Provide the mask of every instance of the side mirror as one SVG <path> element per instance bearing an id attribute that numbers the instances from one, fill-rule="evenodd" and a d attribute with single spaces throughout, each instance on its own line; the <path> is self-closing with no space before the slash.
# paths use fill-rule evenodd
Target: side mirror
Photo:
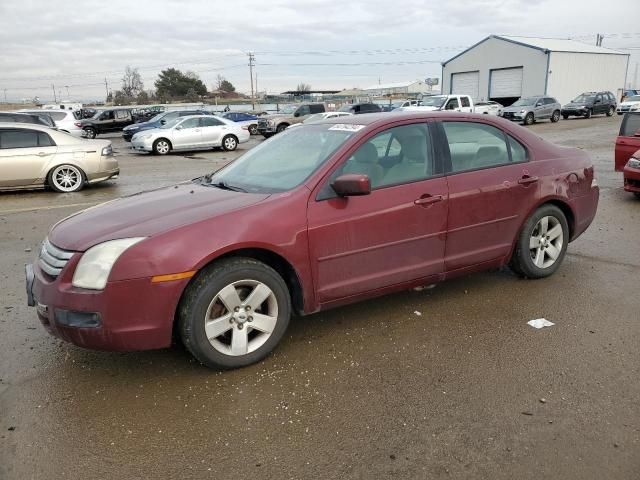
<path id="1" fill-rule="evenodd" d="M 162 120 L 159 122 L 163 125 L 165 125 L 166 124 L 166 120 Z"/>
<path id="2" fill-rule="evenodd" d="M 297 111 L 294 113 L 294 117 L 298 117 L 300 116 L 300 112 Z"/>
<path id="3" fill-rule="evenodd" d="M 539 102 L 535 104 L 535 107 L 539 107 L 543 105 L 541 104 L 543 103 Z"/>
<path id="4" fill-rule="evenodd" d="M 174 128 L 177 130 L 182 130 L 183 128 L 183 126 L 181 125 L 179 125 Z"/>
<path id="5" fill-rule="evenodd" d="M 331 186 L 338 195 L 343 197 L 367 195 L 371 193 L 371 185 L 369 177 L 364 174 L 343 174 L 335 179 Z"/>

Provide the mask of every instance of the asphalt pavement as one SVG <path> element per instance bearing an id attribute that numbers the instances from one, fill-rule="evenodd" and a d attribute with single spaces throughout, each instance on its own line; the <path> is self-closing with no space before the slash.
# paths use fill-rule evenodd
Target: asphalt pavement
<path id="1" fill-rule="evenodd" d="M 418 291 L 412 290 L 294 320 L 280 347 L 263 362 L 240 370 L 216 373 L 197 364 L 180 345 L 163 351 L 128 353 L 93 352 L 70 345 L 47 335 L 25 300 L 23 265 L 31 261 L 51 225 L 71 213 L 115 197 L 188 179 L 213 171 L 260 141 L 254 139 L 236 152 L 198 152 L 160 156 L 130 154 L 118 136 L 112 136 L 122 171 L 120 179 L 73 194 L 57 194 L 49 191 L 0 194 L 0 479 L 145 479 L 149 478 L 212 479 L 388 479 L 640 479 L 640 201 L 623 191 L 621 175 L 613 171 L 613 144 L 622 118 L 615 116 L 540 123 L 529 128 L 548 140 L 585 149 L 592 155 L 602 190 L 597 218 L 587 232 L 570 246 L 563 265 L 553 277 L 536 281 L 521 280 L 506 270 L 473 275 Z M 543 317 L 555 324 L 537 331 L 526 322 Z"/>

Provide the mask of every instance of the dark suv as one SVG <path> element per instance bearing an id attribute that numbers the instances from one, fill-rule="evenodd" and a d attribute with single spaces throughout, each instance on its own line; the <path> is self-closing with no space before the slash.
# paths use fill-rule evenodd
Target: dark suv
<path id="1" fill-rule="evenodd" d="M 571 116 L 578 116 L 588 118 L 595 114 L 605 114 L 608 116 L 612 116 L 616 110 L 616 100 L 613 94 L 607 91 L 599 92 L 587 92 L 583 93 L 574 99 L 569 103 L 563 106 L 561 113 L 563 118 L 567 119 Z"/>
<path id="2" fill-rule="evenodd" d="M 363 103 L 359 104 L 349 104 L 345 105 L 338 110 L 342 112 L 347 112 L 355 114 L 373 113 L 382 111 L 381 107 L 377 104 L 371 103 Z"/>
<path id="3" fill-rule="evenodd" d="M 125 127 L 134 123 L 130 109 L 120 108 L 111 108 L 113 109 L 98 110 L 94 116 L 88 119 L 81 121 L 81 127 L 83 130 L 83 136 L 90 138 L 94 138 L 99 134 L 117 131 L 121 130 Z"/>
<path id="4" fill-rule="evenodd" d="M 201 110 L 184 110 L 180 111 L 172 111 L 159 113 L 147 121 L 133 124 L 128 126 L 123 129 L 123 138 L 126 142 L 130 142 L 133 136 L 137 133 L 143 131 L 161 127 L 170 121 L 180 117 L 192 115 L 213 115 L 213 113 Z"/>
<path id="5" fill-rule="evenodd" d="M 56 128 L 54 122 L 49 115 L 45 114 L 20 113 L 8 112 L 0 112 L 0 122 L 30 123 L 32 124 L 43 125 L 52 128 Z"/>

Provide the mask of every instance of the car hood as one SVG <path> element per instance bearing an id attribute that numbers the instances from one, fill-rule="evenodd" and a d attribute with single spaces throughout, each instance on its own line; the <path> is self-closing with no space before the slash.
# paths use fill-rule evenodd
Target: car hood
<path id="1" fill-rule="evenodd" d="M 289 114 L 281 113 L 277 113 L 275 114 L 269 114 L 260 116 L 259 119 L 273 119 L 285 117 L 292 117 L 293 115 L 293 113 Z"/>
<path id="2" fill-rule="evenodd" d="M 140 193 L 107 202 L 76 213 L 62 220 L 52 227 L 48 238 L 55 245 L 65 250 L 84 251 L 92 246 L 109 240 L 133 237 L 151 237 L 184 226 L 225 214 L 260 202 L 268 198 L 270 194 L 257 194 L 236 192 L 189 182 Z"/>
<path id="3" fill-rule="evenodd" d="M 157 126 L 156 122 L 150 123 L 152 122 L 140 122 L 128 126 L 123 129 L 125 131 L 137 130 L 142 129 L 157 128 Z"/>
<path id="4" fill-rule="evenodd" d="M 529 110 L 533 108 L 532 106 L 508 106 L 510 107 L 505 107 L 503 108 L 503 112 L 518 112 L 522 110 Z"/>
<path id="5" fill-rule="evenodd" d="M 640 101 L 625 101 L 620 104 L 621 105 L 628 106 L 640 104 Z"/>
<path id="6" fill-rule="evenodd" d="M 567 104 L 563 106 L 565 107 L 572 108 L 576 108 L 585 107 L 589 105 L 590 104 L 584 103 L 578 103 L 570 102 Z"/>
<path id="7" fill-rule="evenodd" d="M 441 107 L 429 106 L 407 106 L 405 107 L 400 107 L 394 110 L 395 111 L 407 111 L 409 112 L 414 111 L 418 112 L 423 111 L 421 112 L 428 111 L 437 111 L 441 109 Z"/>

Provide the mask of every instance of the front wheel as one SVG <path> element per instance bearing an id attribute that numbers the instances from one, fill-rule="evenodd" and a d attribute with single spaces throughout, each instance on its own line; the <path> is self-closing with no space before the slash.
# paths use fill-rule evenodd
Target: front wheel
<path id="1" fill-rule="evenodd" d="M 216 262 L 203 270 L 186 290 L 178 310 L 179 331 L 184 345 L 202 364 L 212 368 L 228 369 L 242 367 L 257 362 L 267 356 L 281 340 L 288 326 L 291 314 L 291 304 L 290 295 L 285 282 L 275 270 L 263 263 L 249 258 L 233 258 Z"/>
<path id="2" fill-rule="evenodd" d="M 590 109 L 588 109 L 584 115 L 585 118 L 588 119 L 592 116 L 592 110 Z"/>
<path id="3" fill-rule="evenodd" d="M 249 126 L 249 131 L 251 135 L 257 135 L 258 133 L 257 125 L 253 124 Z"/>
<path id="4" fill-rule="evenodd" d="M 606 116 L 610 117 L 614 115 L 615 110 L 613 106 L 611 106 L 607 112 Z"/>
<path id="5" fill-rule="evenodd" d="M 534 114 L 531 112 L 530 112 L 525 116 L 524 123 L 526 125 L 532 125 L 534 122 Z"/>
<path id="6" fill-rule="evenodd" d="M 225 151 L 233 151 L 237 148 L 238 144 L 238 141 L 236 137 L 232 135 L 226 135 L 222 140 L 222 146 Z"/>
<path id="7" fill-rule="evenodd" d="M 55 191 L 63 193 L 67 193 L 79 191 L 84 186 L 84 174 L 81 169 L 73 165 L 66 164 L 55 167 L 48 175 L 48 183 Z"/>
<path id="8" fill-rule="evenodd" d="M 569 117 L 569 115 L 563 114 L 562 116 L 564 120 L 567 120 Z"/>
<path id="9" fill-rule="evenodd" d="M 525 223 L 519 235 L 510 264 L 513 271 L 525 278 L 543 278 L 551 275 L 558 269 L 565 255 L 569 237 L 569 229 L 565 215 L 559 208 L 553 205 L 544 205 L 537 210 Z"/>
<path id="10" fill-rule="evenodd" d="M 287 124 L 281 124 L 277 126 L 276 133 L 280 133 L 286 129 L 289 125 Z"/>
<path id="11" fill-rule="evenodd" d="M 153 152 L 159 155 L 165 155 L 169 153 L 171 149 L 171 145 L 168 140 L 162 138 L 155 141 L 153 145 Z"/>
<path id="12" fill-rule="evenodd" d="M 550 119 L 552 123 L 555 123 L 559 121 L 560 117 L 560 112 L 561 111 L 557 110 L 555 111 L 554 111 Z"/>

